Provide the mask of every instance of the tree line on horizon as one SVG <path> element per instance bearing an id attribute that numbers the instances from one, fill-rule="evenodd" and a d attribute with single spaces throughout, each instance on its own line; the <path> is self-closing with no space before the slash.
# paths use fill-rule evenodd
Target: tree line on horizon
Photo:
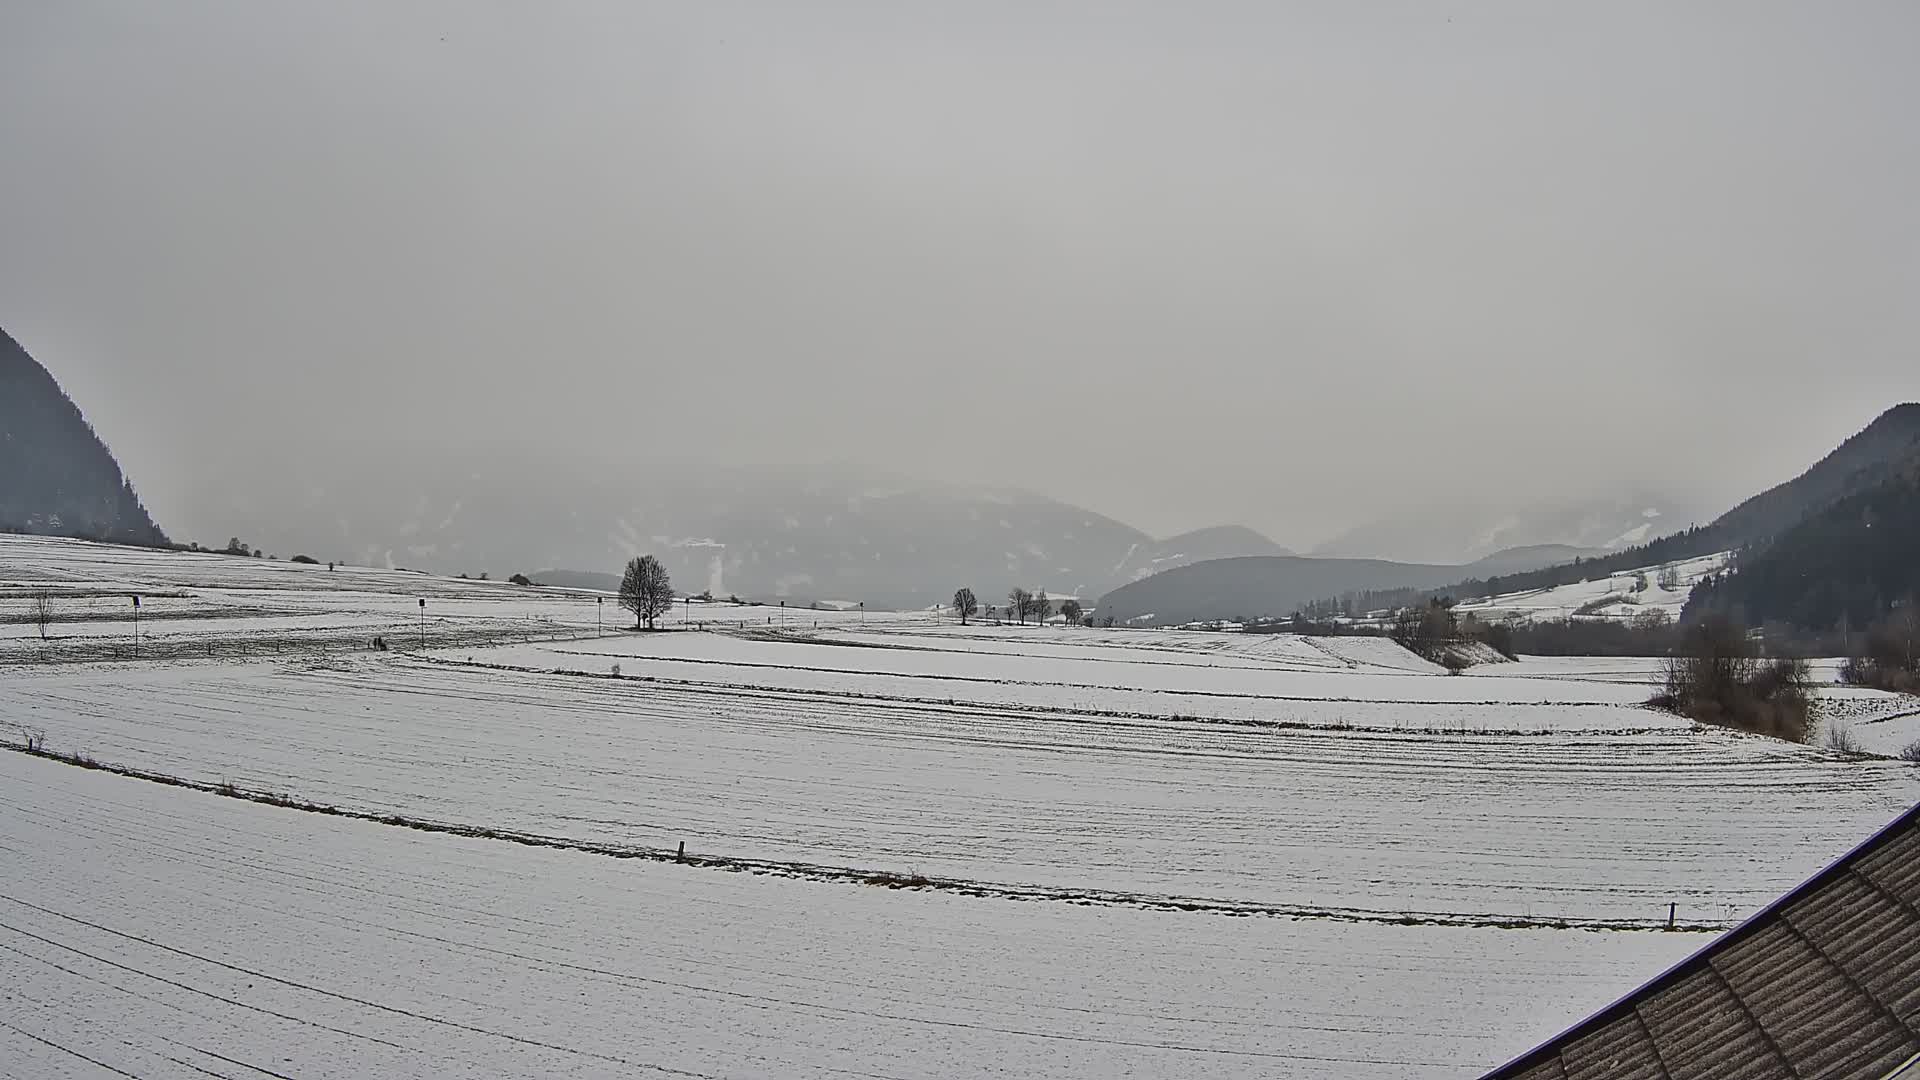
<path id="1" fill-rule="evenodd" d="M 1066 598 L 1056 607 L 1044 590 L 1031 590 L 1017 586 L 1009 591 L 1005 617 L 1023 626 L 1031 618 L 1037 626 L 1057 612 L 1071 625 L 1080 625 L 1085 618 L 1085 610 L 1076 598 Z M 987 618 L 998 618 L 997 610 L 990 605 L 983 608 L 971 587 L 962 587 L 954 593 L 951 606 L 964 625 L 983 612 Z M 1109 616 L 1105 624 L 1110 627 L 1113 623 Z"/>

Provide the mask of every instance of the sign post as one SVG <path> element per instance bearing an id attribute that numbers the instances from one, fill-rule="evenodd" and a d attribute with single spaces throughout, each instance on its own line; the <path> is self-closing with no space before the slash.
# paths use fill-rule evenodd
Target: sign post
<path id="1" fill-rule="evenodd" d="M 139 656 L 139 620 L 141 604 L 139 595 L 135 594 L 131 596 L 133 612 L 133 655 L 136 660 Z"/>
<path id="2" fill-rule="evenodd" d="M 420 616 L 420 647 L 424 650 L 426 633 L 425 630 L 425 599 L 421 597 L 418 601 Z"/>
<path id="3" fill-rule="evenodd" d="M 602 618 L 604 597 L 596 597 L 596 637 L 603 636 L 602 623 Z"/>

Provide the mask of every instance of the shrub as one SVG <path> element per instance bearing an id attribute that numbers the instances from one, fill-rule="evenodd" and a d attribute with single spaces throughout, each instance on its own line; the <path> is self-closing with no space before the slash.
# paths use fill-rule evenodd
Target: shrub
<path id="1" fill-rule="evenodd" d="M 1450 649 L 1442 655 L 1440 662 L 1450 675 L 1457 675 L 1471 666 L 1471 661 L 1461 653 Z"/>
<path id="2" fill-rule="evenodd" d="M 1916 740 L 1902 749 L 1899 754 L 1901 760 L 1909 762 L 1920 763 L 1920 740 Z"/>
<path id="3" fill-rule="evenodd" d="M 1826 728 L 1824 741 L 1827 748 L 1836 751 L 1849 754 L 1860 754 L 1864 752 L 1861 746 L 1849 727 L 1829 723 Z"/>
<path id="4" fill-rule="evenodd" d="M 1906 602 L 1870 628 L 1859 643 L 1859 647 L 1842 665 L 1839 676 L 1847 683 L 1903 693 L 1920 693 L 1920 613 L 1911 602 Z"/>
<path id="5" fill-rule="evenodd" d="M 303 554 L 297 554 L 291 557 L 288 561 L 292 563 L 312 565 L 318 565 L 318 560 L 310 556 Z"/>
<path id="6" fill-rule="evenodd" d="M 535 584 L 528 576 L 522 573 L 516 573 L 508 579 L 510 583 L 521 586 L 531 586 Z"/>
<path id="7" fill-rule="evenodd" d="M 1810 735 L 1813 688 L 1806 661 L 1798 659 L 1759 660 L 1744 628 L 1723 615 L 1710 614 L 1682 628 L 1679 652 L 1667 662 L 1665 691 L 1648 702 L 1697 721 L 1804 743 Z"/>

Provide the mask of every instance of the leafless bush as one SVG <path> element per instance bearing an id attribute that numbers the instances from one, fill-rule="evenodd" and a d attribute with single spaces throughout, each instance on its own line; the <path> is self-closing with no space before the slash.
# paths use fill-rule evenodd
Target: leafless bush
<path id="1" fill-rule="evenodd" d="M 1864 752 L 1861 745 L 1849 727 L 1830 722 L 1826 727 L 1824 739 L 1825 745 L 1828 749 L 1849 754 L 1860 754 Z"/>
<path id="2" fill-rule="evenodd" d="M 1920 609 L 1909 599 L 1872 626 L 1860 640 L 1858 650 L 1841 666 L 1840 677 L 1846 683 L 1903 693 L 1920 693 Z"/>
<path id="3" fill-rule="evenodd" d="M 1710 615 L 1682 629 L 1680 647 L 1667 663 L 1665 691 L 1649 702 L 1701 722 L 1804 743 L 1810 735 L 1813 687 L 1806 661 L 1797 659 L 1760 660 L 1743 627 L 1722 615 Z"/>
<path id="4" fill-rule="evenodd" d="M 42 641 L 47 640 L 49 626 L 53 619 L 51 596 L 48 592 L 42 591 L 34 594 L 31 610 L 31 617 L 37 628 Z"/>
<path id="5" fill-rule="evenodd" d="M 1920 740 L 1916 740 L 1902 749 L 1899 754 L 1901 760 L 1909 762 L 1920 763 Z"/>

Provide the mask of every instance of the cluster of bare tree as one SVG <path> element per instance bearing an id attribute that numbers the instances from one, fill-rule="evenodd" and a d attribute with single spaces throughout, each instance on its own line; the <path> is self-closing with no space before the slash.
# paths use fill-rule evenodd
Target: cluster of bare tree
<path id="1" fill-rule="evenodd" d="M 1699 721 L 1805 743 L 1811 733 L 1813 689 L 1806 661 L 1794 658 L 1760 659 L 1757 644 L 1739 621 L 1721 613 L 1711 613 L 1680 626 L 1678 646 L 1666 665 L 1666 688 L 1649 703 Z"/>
<path id="2" fill-rule="evenodd" d="M 1920 693 L 1920 609 L 1910 597 L 1897 605 L 1849 645 L 1847 661 L 1842 665 L 1841 678 L 1849 683 L 1905 693 Z"/>
<path id="3" fill-rule="evenodd" d="M 1004 616 L 1023 625 L 1030 619 L 1037 624 L 1042 624 L 1056 612 L 1071 624 L 1079 624 L 1084 618 L 1084 609 L 1077 599 L 1067 598 L 1056 606 L 1043 590 L 1030 591 L 1022 587 L 1015 587 L 1009 594 Z M 964 626 L 970 619 L 982 614 L 983 610 L 971 588 L 963 587 L 954 593 L 952 606 Z M 984 610 L 985 617 L 994 618 L 998 612 L 989 605 Z"/>

